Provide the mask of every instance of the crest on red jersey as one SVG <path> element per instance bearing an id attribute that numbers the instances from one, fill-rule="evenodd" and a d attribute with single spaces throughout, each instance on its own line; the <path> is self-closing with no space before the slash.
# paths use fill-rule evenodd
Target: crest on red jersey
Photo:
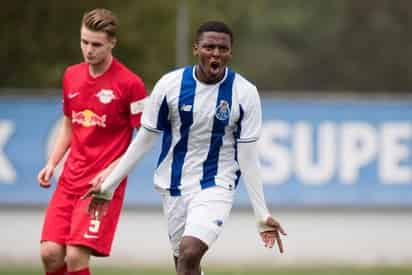
<path id="1" fill-rule="evenodd" d="M 96 95 L 99 99 L 101 103 L 106 104 L 110 103 L 112 100 L 116 98 L 113 91 L 111 90 L 105 89 L 101 89 Z"/>

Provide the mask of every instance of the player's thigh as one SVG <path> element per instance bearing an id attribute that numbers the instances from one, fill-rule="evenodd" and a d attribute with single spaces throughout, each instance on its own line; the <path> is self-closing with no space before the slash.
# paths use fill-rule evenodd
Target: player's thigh
<path id="1" fill-rule="evenodd" d="M 107 211 L 96 218 L 94 215 L 90 215 L 87 210 L 91 198 L 83 200 L 79 199 L 75 207 L 72 220 L 70 233 L 67 242 L 68 245 L 75 246 L 82 246 L 90 248 L 91 254 L 98 256 L 106 256 L 110 255 L 112 244 L 117 227 L 123 203 L 123 196 L 115 195 L 112 200 L 108 202 Z"/>
<path id="2" fill-rule="evenodd" d="M 228 218 L 233 204 L 234 195 L 234 191 L 218 186 L 214 186 L 203 190 L 192 199 L 188 207 L 188 210 L 185 229 L 183 236 L 191 236 L 199 239 L 205 243 L 209 248 L 222 232 L 224 225 Z"/>
<path id="3" fill-rule="evenodd" d="M 47 241 L 51 241 L 63 245 L 65 245 L 66 240 L 70 232 L 70 226 L 72 218 L 75 201 L 75 198 L 71 195 L 63 192 L 61 188 L 57 187 L 50 200 L 46 209 L 43 226 L 42 228 L 41 239 L 42 242 Z"/>
<path id="4" fill-rule="evenodd" d="M 188 201 L 187 196 L 171 196 L 168 194 L 162 194 L 163 210 L 167 225 L 168 233 L 169 240 L 173 251 L 174 256 L 179 256 L 179 245 L 182 238 L 185 227 Z"/>

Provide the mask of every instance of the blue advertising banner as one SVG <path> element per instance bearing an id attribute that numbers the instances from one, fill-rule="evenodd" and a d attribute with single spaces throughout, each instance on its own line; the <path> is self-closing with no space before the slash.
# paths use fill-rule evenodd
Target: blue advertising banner
<path id="1" fill-rule="evenodd" d="M 412 206 L 412 102 L 366 100 L 324 100 L 264 99 L 262 103 L 264 120 L 259 146 L 266 199 L 271 206 L 301 207 L 308 206 L 358 206 Z M 0 204 L 29 205 L 46 204 L 54 188 L 47 190 L 40 188 L 36 180 L 37 173 L 43 166 L 51 149 L 61 115 L 60 98 L 0 98 Z M 160 198 L 152 184 L 152 178 L 159 151 L 160 143 L 155 150 L 147 154 L 144 159 L 129 177 L 126 201 L 127 206 L 160 206 Z M 245 206 L 249 204 L 247 194 L 241 185 L 236 195 L 236 206 Z"/>

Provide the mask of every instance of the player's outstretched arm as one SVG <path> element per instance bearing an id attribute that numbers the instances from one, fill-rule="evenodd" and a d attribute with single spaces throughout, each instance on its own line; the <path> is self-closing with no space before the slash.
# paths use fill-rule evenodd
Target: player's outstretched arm
<path id="1" fill-rule="evenodd" d="M 82 196 L 83 199 L 91 195 L 97 195 L 97 197 L 102 198 L 110 201 L 112 197 L 115 190 L 120 183 L 133 169 L 143 157 L 152 147 L 159 133 L 149 131 L 143 127 L 141 127 L 136 136 L 132 142 L 129 146 L 127 150 L 108 177 L 102 182 L 91 187 L 86 194 Z"/>
<path id="2" fill-rule="evenodd" d="M 285 231 L 277 220 L 273 218 L 270 214 L 265 201 L 263 192 L 260 168 L 256 146 L 256 142 L 249 143 L 238 143 L 238 160 L 241 171 L 244 178 L 246 188 L 253 208 L 261 238 L 266 247 L 272 248 L 276 242 L 280 252 L 283 253 L 283 244 L 280 235 L 286 235 Z"/>
<path id="3" fill-rule="evenodd" d="M 71 122 L 70 118 L 64 116 L 52 153 L 49 158 L 49 159 L 43 169 L 40 170 L 37 177 L 40 186 L 44 188 L 49 188 L 51 185 L 50 180 L 53 175 L 56 166 L 59 163 L 70 146 L 71 142 L 71 137 L 72 131 Z"/>

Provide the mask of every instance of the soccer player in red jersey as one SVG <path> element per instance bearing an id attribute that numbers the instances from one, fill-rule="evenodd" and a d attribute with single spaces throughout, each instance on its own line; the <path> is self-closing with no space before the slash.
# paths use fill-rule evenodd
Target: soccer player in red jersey
<path id="1" fill-rule="evenodd" d="M 91 275 L 89 267 L 90 256 L 109 256 L 123 202 L 126 184 L 124 179 L 106 209 L 92 213 L 86 211 L 89 200 L 81 200 L 80 197 L 89 189 L 90 185 L 104 179 L 110 172 L 130 144 L 134 128 L 139 128 L 144 99 L 148 96 L 142 80 L 112 56 L 112 50 L 116 44 L 116 31 L 117 19 L 111 11 L 104 9 L 96 9 L 84 14 L 81 26 L 81 49 L 85 62 L 68 67 L 63 78 L 63 105 L 64 119 L 54 149 L 44 168 L 37 174 L 40 187 L 47 188 L 51 186 L 50 180 L 57 165 L 62 159 L 65 153 L 69 151 L 61 176 L 47 208 L 41 238 L 41 258 L 47 275 Z"/>

